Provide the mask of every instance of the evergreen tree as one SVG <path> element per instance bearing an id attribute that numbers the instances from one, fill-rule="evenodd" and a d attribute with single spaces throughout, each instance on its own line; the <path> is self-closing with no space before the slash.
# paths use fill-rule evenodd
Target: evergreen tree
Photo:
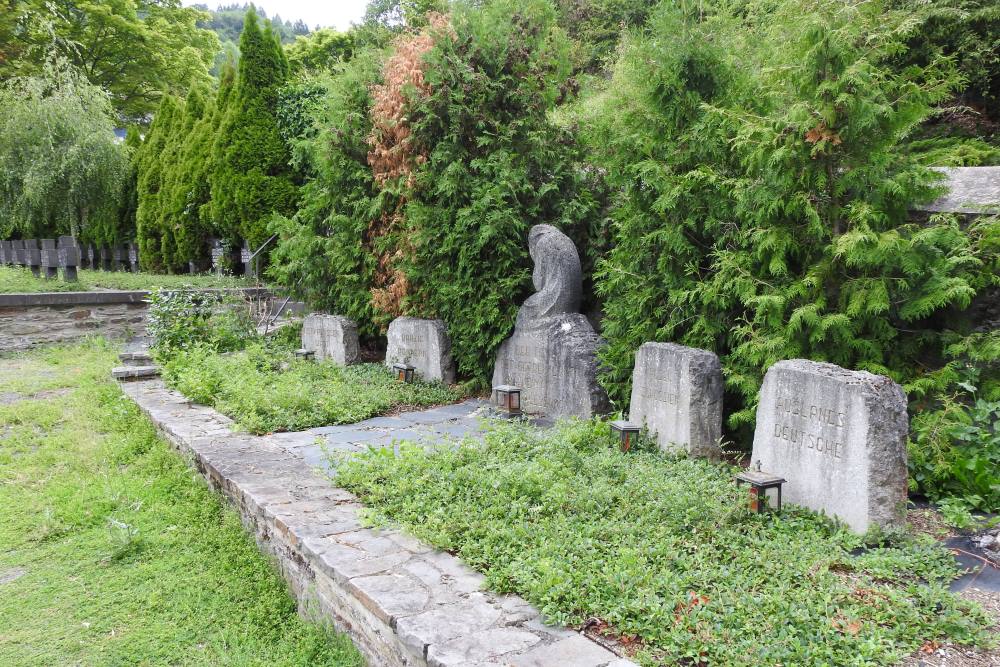
<path id="1" fill-rule="evenodd" d="M 185 270 L 188 261 L 204 258 L 206 252 L 198 247 L 205 244 L 198 215 L 201 203 L 196 193 L 204 193 L 204 185 L 195 179 L 205 174 L 198 174 L 203 155 L 198 154 L 198 149 L 211 139 L 198 131 L 204 129 L 207 122 L 209 131 L 214 107 L 211 90 L 206 86 L 200 84 L 192 87 L 185 102 L 183 116 L 177 127 L 173 152 L 165 152 L 166 163 L 164 180 L 165 186 L 162 204 L 163 210 L 161 222 L 164 232 L 164 260 L 174 268 Z"/>
<path id="2" fill-rule="evenodd" d="M 278 41 L 268 26 L 261 31 L 255 12 L 251 9 L 247 14 L 240 42 L 241 55 L 236 87 L 220 129 L 215 146 L 216 162 L 211 184 L 212 216 L 225 236 L 232 239 L 240 236 L 255 247 L 267 239 L 267 223 L 274 214 L 290 214 L 294 212 L 298 190 L 293 182 L 288 147 L 282 139 L 275 114 L 280 88 L 287 78 L 288 64 Z"/>
<path id="3" fill-rule="evenodd" d="M 136 213 L 138 204 L 137 183 L 137 163 L 142 145 L 142 140 L 138 126 L 129 126 L 124 143 L 128 158 L 128 172 L 123 185 L 117 215 L 105 216 L 90 226 L 81 236 L 85 241 L 101 245 L 116 245 L 134 240 L 136 232 Z"/>
<path id="4" fill-rule="evenodd" d="M 161 201 L 161 190 L 163 186 L 164 166 L 163 158 L 165 150 L 172 138 L 175 125 L 181 112 L 178 102 L 173 96 L 167 95 L 163 98 L 149 130 L 138 159 L 137 168 L 137 181 L 138 203 L 136 218 L 136 236 L 142 259 L 142 265 L 145 270 L 161 270 L 165 266 L 161 251 L 162 232 L 160 225 L 162 208 Z"/>

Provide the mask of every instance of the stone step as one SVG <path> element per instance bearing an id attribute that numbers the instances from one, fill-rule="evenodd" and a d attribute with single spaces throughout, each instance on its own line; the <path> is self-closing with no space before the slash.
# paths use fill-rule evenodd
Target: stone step
<path id="1" fill-rule="evenodd" d="M 159 367 L 154 365 L 139 366 L 133 365 L 114 367 L 111 374 L 113 379 L 124 381 L 147 379 L 159 377 L 160 372 Z"/>
<path id="2" fill-rule="evenodd" d="M 153 365 L 153 359 L 151 355 L 148 351 L 137 351 L 135 352 L 123 352 L 119 354 L 120 361 L 124 363 L 125 366 L 135 367 L 144 366 L 149 366 Z"/>

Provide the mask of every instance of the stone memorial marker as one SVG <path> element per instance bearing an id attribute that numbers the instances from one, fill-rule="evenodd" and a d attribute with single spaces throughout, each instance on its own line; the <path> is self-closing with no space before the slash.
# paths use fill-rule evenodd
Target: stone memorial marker
<path id="1" fill-rule="evenodd" d="M 12 245 L 10 241 L 2 240 L 4 241 L 0 241 L 0 265 L 7 265 L 12 263 L 11 261 Z"/>
<path id="2" fill-rule="evenodd" d="M 546 414 L 553 417 L 566 416 L 589 417 L 609 411 L 608 397 L 596 380 L 598 366 L 596 354 L 601 341 L 586 318 L 578 312 L 582 293 L 582 269 L 576 248 L 568 237 L 551 225 L 536 225 L 530 229 L 528 244 L 530 254 L 534 262 L 533 283 L 536 293 L 527 299 L 519 310 L 513 334 L 498 350 L 492 385 L 514 385 L 521 388 L 521 405 L 525 412 Z"/>
<path id="3" fill-rule="evenodd" d="M 47 279 L 54 279 L 58 278 L 58 254 L 55 239 L 41 239 L 40 260 L 40 264 L 44 271 L 44 277 Z"/>
<path id="4" fill-rule="evenodd" d="M 63 271 L 63 277 L 65 281 L 76 281 L 78 277 L 77 267 L 79 263 L 80 249 L 74 237 L 70 236 L 60 236 L 58 242 L 58 263 Z"/>
<path id="5" fill-rule="evenodd" d="M 720 361 L 713 352 L 669 343 L 647 342 L 640 347 L 636 355 L 631 396 L 629 420 L 638 425 L 644 425 L 654 434 L 662 450 L 687 451 L 692 456 L 718 458 L 721 454 L 723 381 Z"/>
<path id="6" fill-rule="evenodd" d="M 111 247 L 112 266 L 112 271 L 128 271 L 129 267 L 127 259 L 127 248 L 123 245 L 119 244 Z"/>
<path id="7" fill-rule="evenodd" d="M 97 254 L 95 258 L 98 264 L 97 268 L 107 271 L 112 271 L 112 254 L 110 249 L 106 246 L 101 246 L 96 249 Z"/>
<path id="8" fill-rule="evenodd" d="M 23 265 L 28 266 L 35 277 L 40 277 L 41 256 L 38 242 L 34 239 L 26 239 L 24 242 Z"/>
<path id="9" fill-rule="evenodd" d="M 224 249 L 221 240 L 212 238 L 211 241 L 210 252 L 212 268 L 216 272 L 221 274 L 223 269 L 222 265 L 222 261 L 224 254 Z"/>
<path id="10" fill-rule="evenodd" d="M 399 317 L 391 322 L 387 334 L 388 343 L 385 364 L 391 368 L 394 363 L 403 363 L 413 365 L 416 373 L 424 380 L 438 380 L 449 384 L 455 382 L 455 374 L 453 360 L 451 354 L 451 344 L 444 321 L 438 320 L 430 320 L 407 317 Z"/>
<path id="11" fill-rule="evenodd" d="M 767 371 L 760 394 L 752 456 L 753 461 L 760 461 L 763 471 L 786 478 L 784 500 L 838 517 L 856 532 L 863 533 L 873 526 L 885 528 L 903 527 L 907 497 L 907 470 L 906 441 L 908 429 L 907 404 L 903 389 L 889 378 L 861 371 L 850 371 L 832 364 L 802 360 L 787 360 L 776 363 Z"/>
<path id="12" fill-rule="evenodd" d="M 127 244 L 127 248 L 128 260 L 131 268 L 131 272 L 139 272 L 139 252 L 137 243 L 133 242 Z"/>
<path id="13" fill-rule="evenodd" d="M 252 264 L 251 253 L 246 241 L 244 241 L 240 251 L 240 261 L 243 266 L 243 274 L 247 276 L 255 275 Z"/>
<path id="14" fill-rule="evenodd" d="M 13 264 L 17 266 L 26 266 L 26 258 L 24 244 L 24 240 L 15 240 L 11 241 L 13 257 Z"/>
<path id="15" fill-rule="evenodd" d="M 305 317 L 301 336 L 302 348 L 314 353 L 317 361 L 327 359 L 344 366 L 360 362 L 360 352 L 358 330 L 355 322 L 343 316 L 312 313 Z"/>

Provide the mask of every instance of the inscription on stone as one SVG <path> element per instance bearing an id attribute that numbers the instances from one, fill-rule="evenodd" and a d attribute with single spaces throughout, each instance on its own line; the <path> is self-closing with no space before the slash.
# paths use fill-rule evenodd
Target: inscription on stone
<path id="1" fill-rule="evenodd" d="M 694 456 L 717 457 L 721 454 L 720 444 L 721 434 L 723 386 L 720 362 L 717 356 L 709 351 L 691 348 L 669 343 L 650 343 L 643 344 L 637 352 L 633 378 L 633 387 L 630 405 L 630 421 L 646 426 L 655 437 L 661 448 L 668 451 L 685 451 Z"/>
<path id="2" fill-rule="evenodd" d="M 328 359 L 339 365 L 348 365 L 356 363 L 360 360 L 360 352 L 358 332 L 356 323 L 348 318 L 342 316 L 313 313 L 305 317 L 301 336 L 302 348 L 314 352 L 317 361 Z"/>
<path id="3" fill-rule="evenodd" d="M 451 354 L 451 344 L 444 322 L 440 320 L 430 320 L 407 317 L 401 317 L 391 321 L 387 334 L 386 365 L 390 367 L 395 363 L 405 363 L 413 365 L 418 376 L 424 379 L 453 383 L 455 379 L 454 363 Z"/>
<path id="4" fill-rule="evenodd" d="M 873 526 L 888 528 L 902 526 L 906 502 L 906 438 L 908 427 L 905 393 L 889 378 L 859 371 L 850 371 L 831 364 L 801 360 L 778 362 L 768 370 L 760 395 L 752 459 L 761 461 L 764 470 L 785 478 L 784 496 L 786 501 L 823 511 L 844 521 L 853 530 L 862 534 Z"/>

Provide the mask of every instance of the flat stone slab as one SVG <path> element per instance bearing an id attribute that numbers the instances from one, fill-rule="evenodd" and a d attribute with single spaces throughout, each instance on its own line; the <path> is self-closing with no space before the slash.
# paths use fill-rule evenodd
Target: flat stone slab
<path id="1" fill-rule="evenodd" d="M 784 500 L 840 518 L 855 532 L 863 533 L 873 526 L 884 528 L 904 528 L 907 497 L 907 459 L 906 440 L 908 432 L 907 402 L 902 388 L 889 378 L 862 371 L 851 371 L 832 364 L 803 360 L 787 360 L 776 363 L 767 371 L 760 393 L 752 455 L 752 460 L 760 463 L 763 471 L 787 479 L 783 489 Z"/>
<path id="2" fill-rule="evenodd" d="M 523 599 L 482 590 L 484 577 L 451 556 L 396 530 L 365 528 L 359 515 L 364 509 L 355 496 L 336 486 L 315 467 L 332 432 L 325 429 L 258 437 L 232 431 L 233 421 L 209 408 L 192 404 L 157 378 L 121 386 L 177 449 L 190 456 L 196 469 L 237 508 L 263 551 L 273 557 L 297 599 L 302 613 L 347 632 L 371 666 L 574 665 L 580 667 L 636 667 L 630 662 L 572 630 L 543 625 L 540 613 Z M 460 424 L 471 433 L 475 426 L 473 415 L 483 407 L 483 402 L 471 401 L 422 412 L 433 416 L 422 420 L 416 412 L 339 427 L 356 439 L 329 446 L 344 449 L 422 429 L 440 445 L 443 430 Z"/>
<path id="3" fill-rule="evenodd" d="M 111 374 L 114 379 L 124 381 L 132 381 L 158 377 L 160 373 L 159 367 L 154 365 L 138 366 L 127 365 L 125 366 L 114 367 Z"/>
<path id="4" fill-rule="evenodd" d="M 149 366 L 153 365 L 153 359 L 151 355 L 148 351 L 138 351 L 134 352 L 123 352 L 119 354 L 119 360 L 127 366 Z"/>

